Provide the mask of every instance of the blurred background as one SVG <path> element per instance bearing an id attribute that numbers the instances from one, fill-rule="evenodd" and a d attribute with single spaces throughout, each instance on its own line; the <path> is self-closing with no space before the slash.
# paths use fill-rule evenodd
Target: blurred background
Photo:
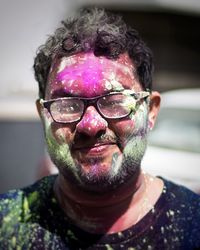
<path id="1" fill-rule="evenodd" d="M 49 166 L 48 158 L 44 157 L 45 151 L 43 131 L 35 107 L 35 102 L 38 92 L 37 85 L 33 75 L 32 65 L 36 50 L 59 25 L 61 20 L 74 15 L 78 9 L 84 6 L 100 6 L 121 14 L 128 23 L 137 29 L 145 41 L 152 49 L 154 53 L 155 63 L 154 88 L 163 94 L 163 103 L 157 125 L 150 137 L 149 148 L 143 162 L 143 166 L 146 170 L 158 175 L 163 175 L 200 193 L 200 134 L 200 81 L 200 0 L 194 0 L 108 0 L 24 0 L 0 0 L 0 53 L 1 57 L 0 64 L 0 148 L 0 192 L 4 192 L 9 189 L 21 187 L 32 183 L 41 176 L 49 173 L 49 169 L 40 166 Z"/>

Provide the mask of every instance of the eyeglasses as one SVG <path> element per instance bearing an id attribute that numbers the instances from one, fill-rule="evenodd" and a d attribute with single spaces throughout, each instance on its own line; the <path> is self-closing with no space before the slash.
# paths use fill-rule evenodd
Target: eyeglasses
<path id="1" fill-rule="evenodd" d="M 82 119 L 83 116 L 86 109 L 89 105 L 93 105 L 104 118 L 109 119 L 118 119 L 126 117 L 132 112 L 136 111 L 137 104 L 142 100 L 150 95 L 150 92 L 145 91 L 137 92 L 137 93 L 130 90 L 125 90 L 122 92 L 114 92 L 104 95 L 92 98 L 72 97 L 66 97 L 48 100 L 40 99 L 40 103 L 46 108 L 55 122 L 60 123 L 69 123 L 76 122 Z"/>

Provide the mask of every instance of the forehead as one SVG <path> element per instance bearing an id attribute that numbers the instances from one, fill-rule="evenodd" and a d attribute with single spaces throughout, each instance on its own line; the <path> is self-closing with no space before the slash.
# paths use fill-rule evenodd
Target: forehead
<path id="1" fill-rule="evenodd" d="M 125 89 L 141 88 L 136 78 L 134 66 L 127 54 L 122 54 L 118 59 L 114 60 L 109 59 L 104 57 L 97 57 L 92 53 L 78 53 L 80 54 L 73 55 L 69 57 L 64 57 L 55 59 L 50 71 L 46 92 L 46 99 L 70 95 L 74 96 L 93 97 L 107 93 L 113 91 L 119 91 Z"/>

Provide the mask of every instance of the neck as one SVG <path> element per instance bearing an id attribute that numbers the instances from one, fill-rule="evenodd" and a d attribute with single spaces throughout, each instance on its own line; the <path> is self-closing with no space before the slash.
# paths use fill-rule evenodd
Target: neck
<path id="1" fill-rule="evenodd" d="M 54 190 L 59 203 L 70 220 L 85 231 L 96 233 L 115 233 L 124 230 L 137 223 L 152 207 L 151 202 L 148 197 L 147 190 L 149 185 L 149 181 L 146 174 L 145 175 L 142 171 L 136 179 L 120 188 L 111 192 L 104 194 L 99 194 L 89 193 L 79 189 L 66 181 L 62 175 L 59 175 L 55 183 Z"/>

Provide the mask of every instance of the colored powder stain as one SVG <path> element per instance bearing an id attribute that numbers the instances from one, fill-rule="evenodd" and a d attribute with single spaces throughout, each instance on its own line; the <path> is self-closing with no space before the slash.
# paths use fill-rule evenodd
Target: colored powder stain
<path id="1" fill-rule="evenodd" d="M 49 232 L 48 234 L 47 232 L 44 236 L 44 241 L 48 243 L 51 239 L 50 236 Z"/>
<path id="2" fill-rule="evenodd" d="M 11 244 L 13 248 L 16 247 L 16 237 L 15 236 L 11 238 Z"/>
<path id="3" fill-rule="evenodd" d="M 96 89 L 97 91 L 99 87 L 98 84 L 100 80 L 101 78 L 102 80 L 102 70 L 99 66 L 101 65 L 97 64 L 99 65 L 92 65 L 90 62 L 87 69 L 86 67 L 85 70 L 82 75 L 85 87 L 87 90 L 91 91 L 90 89 L 92 86 L 94 92 L 96 93 Z"/>
<path id="4" fill-rule="evenodd" d="M 7 199 L 3 202 L 6 204 L 10 203 L 9 202 L 9 200 Z"/>
<path id="5" fill-rule="evenodd" d="M 135 111 L 136 107 L 136 102 L 133 97 L 128 97 L 130 98 L 127 98 L 125 102 L 124 101 L 123 106 L 133 111 Z"/>
<path id="6" fill-rule="evenodd" d="M 113 248 L 108 244 L 105 245 L 107 250 L 113 250 Z"/>
<path id="7" fill-rule="evenodd" d="M 29 206 L 27 198 L 24 199 L 23 208 L 26 215 L 29 211 Z"/>
<path id="8" fill-rule="evenodd" d="M 145 136 L 145 135 L 147 131 L 147 124 L 148 116 L 147 111 L 148 113 L 147 109 L 148 110 L 146 106 L 146 104 L 143 111 L 142 112 L 139 108 L 136 112 L 137 113 L 132 113 L 131 116 L 131 120 L 132 118 L 135 122 L 135 133 L 140 133 L 140 134 L 142 137 Z M 142 104 L 141 106 L 143 106 Z"/>
<path id="9" fill-rule="evenodd" d="M 63 169 L 65 167 L 72 170 L 77 180 L 80 182 L 80 179 L 76 171 L 76 167 L 73 159 L 70 152 L 69 147 L 66 143 L 59 144 L 55 139 L 52 134 L 48 119 L 44 118 L 45 124 L 45 131 L 47 144 L 49 153 L 50 153 L 52 160 L 59 164 L 55 164 L 58 166 L 61 164 Z"/>
<path id="10" fill-rule="evenodd" d="M 121 238 L 123 235 L 121 232 L 118 232 L 118 236 Z"/>
<path id="11" fill-rule="evenodd" d="M 111 173 L 112 178 L 113 177 L 118 175 L 120 171 L 122 161 L 122 157 L 121 156 L 120 158 L 118 153 L 114 153 L 112 157 Z"/>
<path id="12" fill-rule="evenodd" d="M 5 223 L 9 223 L 11 221 L 11 217 L 9 216 L 5 216 L 3 219 L 4 224 Z"/>
<path id="13" fill-rule="evenodd" d="M 161 226 L 161 233 L 164 234 L 164 230 L 165 231 L 163 226 L 162 228 Z"/>
<path id="14" fill-rule="evenodd" d="M 67 93 L 78 95 L 83 95 L 86 97 L 90 97 L 95 95 L 99 95 L 106 91 L 112 90 L 115 91 L 124 90 L 122 84 L 128 87 L 134 80 L 133 70 L 133 65 L 128 65 L 120 60 L 117 62 L 112 61 L 105 58 L 96 57 L 91 53 L 87 53 L 73 56 L 73 60 L 68 60 L 66 57 L 62 58 L 59 66 L 57 72 L 56 78 L 52 82 L 57 89 L 56 85 L 61 85 L 60 87 Z"/>
<path id="15" fill-rule="evenodd" d="M 68 235 L 71 239 L 78 240 L 75 236 L 73 232 L 70 230 L 67 231 L 67 237 Z"/>
<path id="16" fill-rule="evenodd" d="M 28 198 L 25 198 L 23 203 L 24 217 L 25 220 L 29 220 L 31 216 L 30 211 L 28 200 Z"/>
<path id="17" fill-rule="evenodd" d="M 103 119 L 97 112 L 92 109 L 92 110 L 89 111 L 91 112 L 87 112 L 84 117 L 81 121 L 79 125 L 79 129 L 80 128 L 86 132 L 87 131 L 91 133 L 89 134 L 93 133 L 95 134 L 97 130 L 103 129 L 108 125 L 106 121 L 106 120 Z"/>
<path id="18" fill-rule="evenodd" d="M 103 78 L 102 71 L 102 67 L 100 63 L 96 60 L 88 60 L 86 59 L 82 64 L 78 64 L 69 66 L 60 72 L 57 76 L 57 81 L 62 82 L 71 83 L 70 90 L 68 91 L 72 92 L 71 91 L 75 92 L 73 88 L 76 86 L 78 87 L 80 92 L 80 84 L 73 84 L 76 83 L 82 83 L 83 90 L 82 88 L 81 92 L 86 92 L 86 96 L 90 96 L 99 92 L 100 85 L 99 84 L 100 80 Z"/>
<path id="19" fill-rule="evenodd" d="M 56 204 L 57 202 L 55 198 L 52 198 L 52 201 L 51 199 L 52 203 Z"/>
<path id="20" fill-rule="evenodd" d="M 35 202 L 39 197 L 38 191 L 37 193 L 36 191 L 32 193 L 28 196 L 28 203 L 31 204 Z"/>

